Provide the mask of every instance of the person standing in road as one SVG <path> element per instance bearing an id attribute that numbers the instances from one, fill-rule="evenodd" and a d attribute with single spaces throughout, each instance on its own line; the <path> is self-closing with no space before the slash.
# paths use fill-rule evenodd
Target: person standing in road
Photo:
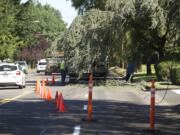
<path id="1" fill-rule="evenodd" d="M 133 64 L 128 64 L 127 70 L 126 72 L 126 76 L 125 79 L 127 83 L 128 81 L 133 82 L 133 78 L 135 67 L 135 65 Z"/>
<path id="2" fill-rule="evenodd" d="M 65 84 L 66 73 L 65 66 L 65 61 L 64 60 L 60 63 L 60 67 L 61 77 L 61 83 L 63 87 Z"/>

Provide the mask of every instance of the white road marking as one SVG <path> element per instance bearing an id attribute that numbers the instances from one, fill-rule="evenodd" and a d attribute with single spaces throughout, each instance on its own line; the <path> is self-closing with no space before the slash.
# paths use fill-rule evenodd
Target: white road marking
<path id="1" fill-rule="evenodd" d="M 45 129 L 41 131 L 40 135 L 43 135 L 46 131 L 48 129 Z"/>
<path id="2" fill-rule="evenodd" d="M 87 99 L 88 95 L 88 94 L 86 94 L 85 96 Z"/>
<path id="3" fill-rule="evenodd" d="M 81 130 L 80 125 L 76 126 L 75 125 L 73 135 L 79 135 L 80 133 L 80 128 Z"/>
<path id="4" fill-rule="evenodd" d="M 180 90 L 171 90 L 177 94 L 180 94 Z"/>
<path id="5" fill-rule="evenodd" d="M 87 105 L 84 105 L 83 110 L 87 110 Z"/>

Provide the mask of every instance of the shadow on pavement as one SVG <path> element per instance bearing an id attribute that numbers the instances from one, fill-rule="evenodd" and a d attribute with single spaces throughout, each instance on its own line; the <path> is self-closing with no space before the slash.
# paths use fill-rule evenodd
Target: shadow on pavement
<path id="1" fill-rule="evenodd" d="M 15 86 L 9 87 L 11 86 L 7 86 L 5 87 L 0 87 L 0 91 L 5 90 L 10 90 L 8 89 L 15 90 L 19 89 L 19 86 Z"/>
<path id="2" fill-rule="evenodd" d="M 11 135 L 68 135 L 73 134 L 74 126 L 81 125 L 81 135 L 147 135 L 151 134 L 143 130 L 149 128 L 149 106 L 145 105 L 141 105 L 125 102 L 109 101 L 105 101 L 101 100 L 93 101 L 93 117 L 98 121 L 94 122 L 81 121 L 83 120 L 81 119 L 87 117 L 87 112 L 83 111 L 83 105 L 87 104 L 87 101 L 79 100 L 65 100 L 65 105 L 67 108 L 67 112 L 63 113 L 58 112 L 53 101 L 49 102 L 37 98 L 21 101 L 11 102 L 0 107 L 0 135 L 10 134 Z M 160 132 L 154 134 L 161 135 L 180 135 L 180 118 L 177 116 L 179 115 L 174 109 L 174 107 L 166 106 L 156 106 L 156 127 Z"/>

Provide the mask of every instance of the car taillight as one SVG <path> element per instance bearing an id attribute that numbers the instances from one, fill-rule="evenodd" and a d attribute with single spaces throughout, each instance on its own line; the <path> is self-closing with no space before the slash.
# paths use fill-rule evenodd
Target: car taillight
<path id="1" fill-rule="evenodd" d="M 16 75 L 21 75 L 21 73 L 22 72 L 18 71 L 17 70 Z"/>

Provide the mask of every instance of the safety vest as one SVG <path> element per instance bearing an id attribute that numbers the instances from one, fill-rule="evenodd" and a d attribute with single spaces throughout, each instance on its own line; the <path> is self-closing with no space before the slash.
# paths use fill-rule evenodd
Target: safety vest
<path id="1" fill-rule="evenodd" d="M 60 65 L 60 69 L 63 70 L 65 69 L 65 62 L 63 60 Z"/>

